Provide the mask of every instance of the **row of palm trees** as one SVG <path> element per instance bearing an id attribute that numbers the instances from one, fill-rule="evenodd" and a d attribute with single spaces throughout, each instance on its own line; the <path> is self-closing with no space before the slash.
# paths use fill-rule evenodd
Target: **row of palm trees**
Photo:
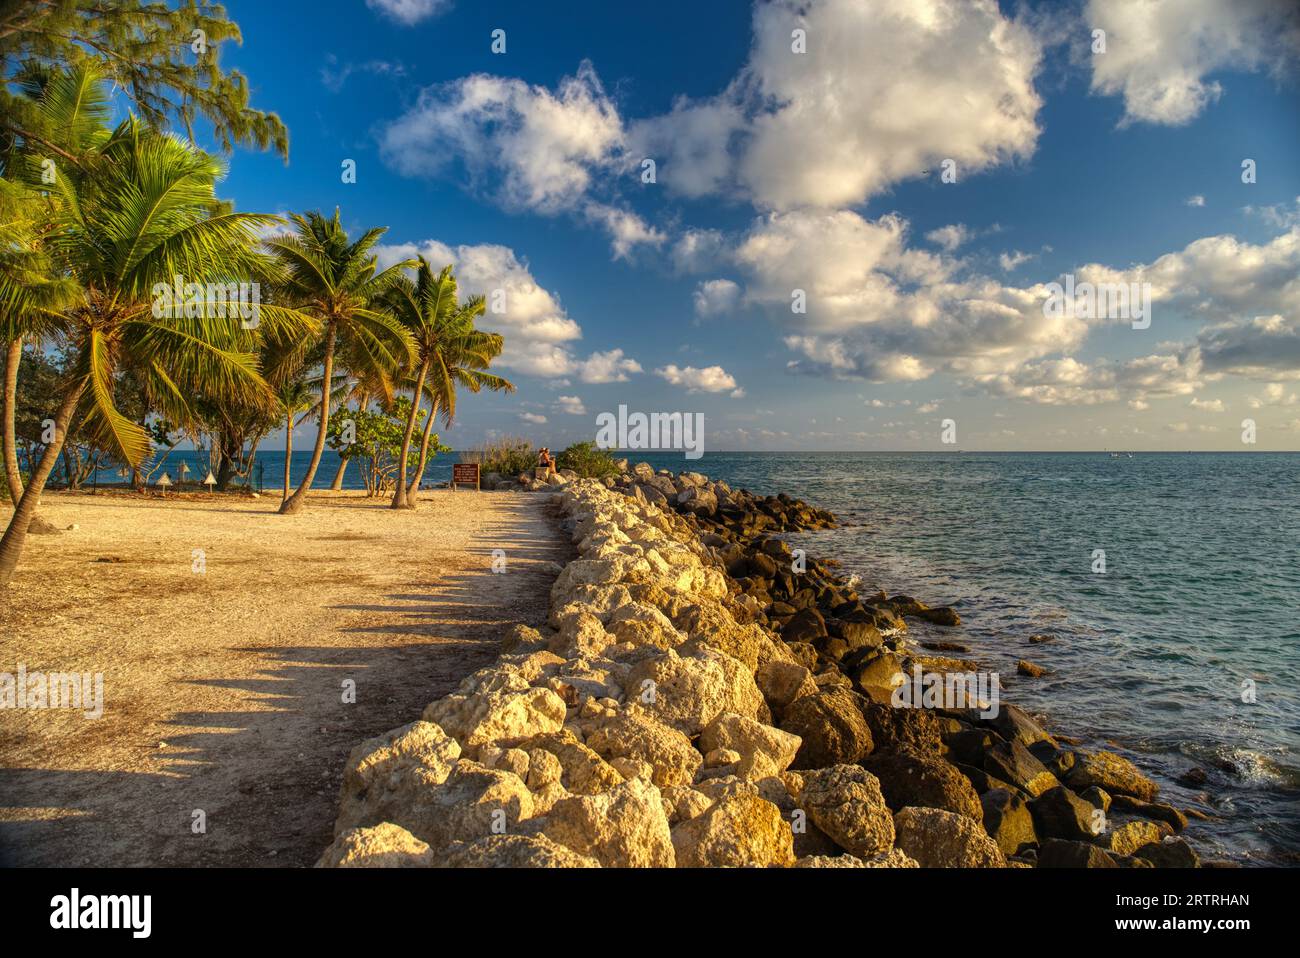
<path id="1" fill-rule="evenodd" d="M 114 400 L 115 383 L 128 372 L 141 386 L 153 413 L 181 426 L 194 425 L 205 407 L 285 410 L 290 435 L 306 384 L 314 387 L 319 430 L 306 476 L 279 506 L 282 515 L 300 512 L 319 467 L 333 404 L 348 401 L 388 403 L 408 389 L 413 400 L 403 442 L 394 508 L 414 508 L 436 418 L 450 425 L 455 415 L 457 388 L 513 391 L 512 383 L 487 371 L 504 346 L 500 335 L 477 329 L 483 299 L 460 300 L 451 267 L 436 272 L 419 256 L 380 270 L 375 248 L 386 230 L 373 228 L 352 240 L 335 214 L 306 213 L 288 218 L 236 212 L 215 195 L 225 167 L 189 142 L 160 132 L 131 117 L 110 130 L 108 92 L 91 64 L 64 71 L 33 72 L 21 86 L 42 117 L 40 142 L 17 139 L 0 160 L 0 338 L 5 346 L 4 453 L 14 512 L 0 542 L 0 589 L 9 583 L 74 415 L 95 442 L 131 466 L 140 465 L 153 451 L 145 425 L 120 413 Z M 69 360 L 52 417 L 54 433 L 23 487 L 12 440 L 15 392 L 23 343 L 59 348 Z M 257 282 L 263 290 L 256 325 L 228 315 L 182 316 L 155 309 L 154 287 L 178 277 L 201 283 Z M 417 418 L 428 407 L 416 468 L 408 473 Z"/>

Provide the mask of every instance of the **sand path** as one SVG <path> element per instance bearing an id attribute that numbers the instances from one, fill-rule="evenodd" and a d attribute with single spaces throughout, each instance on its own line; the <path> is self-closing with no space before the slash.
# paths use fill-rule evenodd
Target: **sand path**
<path id="1" fill-rule="evenodd" d="M 465 674 L 492 661 L 506 625 L 544 619 L 550 584 L 570 552 L 540 496 L 439 491 L 425 492 L 418 512 L 394 512 L 355 493 L 318 493 L 299 517 L 276 516 L 276 499 L 157 498 L 48 494 L 41 513 L 59 527 L 78 526 L 56 537 L 32 537 L 9 595 L 0 600 L 0 671 L 103 672 L 105 713 L 93 721 L 74 710 L 0 710 L 0 864 L 309 866 L 330 840 L 343 761 L 359 741 L 417 718 L 425 703 L 451 690 Z M 493 549 L 505 550 L 505 573 L 492 572 Z M 356 704 L 344 703 L 345 680 L 356 682 Z M 195 833 L 196 809 L 202 811 L 207 831 Z"/>

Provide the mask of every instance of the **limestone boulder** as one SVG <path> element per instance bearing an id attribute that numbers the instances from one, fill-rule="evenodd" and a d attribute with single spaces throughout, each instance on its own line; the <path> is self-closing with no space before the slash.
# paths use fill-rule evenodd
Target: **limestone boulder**
<path id="1" fill-rule="evenodd" d="M 370 827 L 349 829 L 339 834 L 316 863 L 316 867 L 375 868 L 395 868 L 432 867 L 434 863 L 433 855 L 428 845 L 399 826 L 386 822 Z"/>
<path id="2" fill-rule="evenodd" d="M 897 848 L 917 861 L 921 868 L 975 868 L 1006 867 L 1006 858 L 997 845 L 981 826 L 968 817 L 939 809 L 906 807 L 894 815 Z"/>
<path id="3" fill-rule="evenodd" d="M 386 821 L 396 821 L 395 815 L 419 800 L 423 793 L 440 785 L 445 781 L 461 755 L 460 745 L 434 723 L 419 721 L 362 743 L 353 749 L 346 763 L 341 791 L 340 808 L 335 830 L 337 834 L 356 827 L 377 825 Z"/>
<path id="4" fill-rule="evenodd" d="M 550 811 L 542 833 L 581 855 L 596 859 L 603 867 L 673 867 L 675 860 L 670 828 L 659 791 L 656 786 L 634 779 L 600 795 L 576 796 L 557 802 Z"/>
<path id="5" fill-rule="evenodd" d="M 677 825 L 671 832 L 678 867 L 787 867 L 795 862 L 790 824 L 782 818 L 780 810 L 770 802 L 751 794 L 733 794 L 720 799 L 705 811 Z"/>
<path id="6" fill-rule="evenodd" d="M 624 709 L 592 728 L 586 736 L 586 745 L 609 762 L 622 757 L 648 762 L 652 767 L 652 781 L 659 786 L 685 785 L 692 782 L 702 762 L 701 754 L 692 746 L 691 741 L 683 732 L 661 721 L 646 708 L 636 705 Z"/>
<path id="7" fill-rule="evenodd" d="M 810 821 L 842 849 L 858 857 L 871 858 L 887 851 L 894 843 L 894 823 L 876 778 L 860 766 L 842 764 L 803 773 L 803 790 L 797 799 Z"/>

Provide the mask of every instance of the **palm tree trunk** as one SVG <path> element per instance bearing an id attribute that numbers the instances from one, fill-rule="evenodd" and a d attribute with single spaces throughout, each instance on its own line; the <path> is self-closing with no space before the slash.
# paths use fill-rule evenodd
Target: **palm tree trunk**
<path id="1" fill-rule="evenodd" d="M 292 412 L 288 412 L 286 419 L 285 460 L 283 475 L 283 500 L 287 501 L 290 495 L 290 467 L 292 452 L 292 437 L 294 426 Z"/>
<path id="2" fill-rule="evenodd" d="M 428 370 L 428 362 L 423 362 L 420 367 L 413 393 L 412 402 L 400 451 L 395 492 L 391 507 L 395 509 L 402 508 L 415 508 L 408 499 L 406 478 L 410 447 Z"/>
<path id="3" fill-rule="evenodd" d="M 422 480 L 428 457 L 428 453 L 437 407 L 436 403 L 431 403 L 431 408 L 423 430 L 421 449 L 416 470 L 408 487 L 408 508 L 413 509 L 417 507 L 419 485 Z"/>
<path id="4" fill-rule="evenodd" d="M 30 525 L 35 515 L 36 505 L 44 489 L 45 484 L 57 461 L 67 434 L 67 428 L 86 385 L 84 380 L 69 390 L 55 417 L 55 440 L 46 447 L 16 508 L 0 543 L 0 590 L 7 588 L 16 569 Z"/>
<path id="5" fill-rule="evenodd" d="M 331 486 L 331 491 L 338 491 L 342 490 L 345 473 L 350 460 L 346 458 L 341 458 L 339 466 Z"/>
<path id="6" fill-rule="evenodd" d="M 306 475 L 296 491 L 282 503 L 278 514 L 287 515 L 295 514 L 301 510 L 307 491 L 311 486 L 320 463 L 325 445 L 329 418 L 334 356 L 337 333 L 336 320 L 330 320 L 327 330 L 321 389 L 321 407 L 318 433 L 315 443 L 312 457 Z"/>
<path id="7" fill-rule="evenodd" d="M 16 507 L 23 495 L 21 473 L 17 458 L 17 447 L 15 429 L 17 379 L 22 356 L 22 338 L 18 337 L 9 343 L 4 370 L 3 411 L 3 431 L 2 440 L 4 465 L 11 501 Z M 59 532 L 57 528 L 37 515 L 33 515 L 28 530 L 31 534 L 53 535 Z"/>

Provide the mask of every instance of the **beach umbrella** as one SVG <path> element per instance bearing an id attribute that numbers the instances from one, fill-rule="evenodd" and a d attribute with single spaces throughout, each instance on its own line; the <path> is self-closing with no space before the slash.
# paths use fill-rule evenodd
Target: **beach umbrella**
<path id="1" fill-rule="evenodd" d="M 161 477 L 157 480 L 156 485 L 163 490 L 163 495 L 165 495 L 166 488 L 173 485 L 168 473 L 164 472 Z"/>
<path id="2" fill-rule="evenodd" d="M 217 480 L 210 469 L 202 483 L 208 487 L 210 493 L 213 492 Z"/>

